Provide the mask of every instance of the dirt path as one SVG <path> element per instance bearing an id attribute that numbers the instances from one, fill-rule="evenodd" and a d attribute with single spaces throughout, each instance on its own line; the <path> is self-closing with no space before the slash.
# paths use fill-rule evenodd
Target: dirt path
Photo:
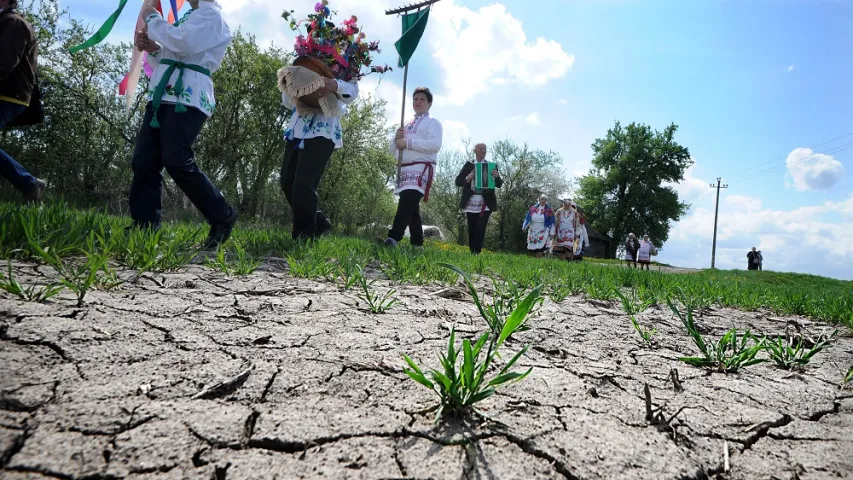
<path id="1" fill-rule="evenodd" d="M 435 397 L 403 374 L 401 354 L 406 352 L 423 365 L 437 367 L 437 352 L 445 347 L 450 322 L 456 322 L 461 336 L 473 336 L 484 327 L 470 301 L 432 295 L 441 287 L 404 287 L 400 305 L 384 316 L 366 313 L 354 293 L 341 293 L 334 284 L 294 279 L 281 272 L 260 272 L 246 279 L 230 279 L 196 265 L 179 274 L 159 275 L 113 293 L 93 292 L 86 307 L 76 308 L 68 296 L 45 305 L 0 298 L 0 476 L 5 479 L 176 479 L 325 478 L 664 479 L 853 478 L 853 393 L 837 386 L 853 357 L 853 338 L 844 337 L 799 375 L 762 364 L 735 375 L 707 374 L 675 360 L 694 351 L 679 322 L 660 308 L 641 317 L 659 328 L 660 349 L 642 349 L 628 321 L 615 308 L 577 298 L 546 304 L 519 339 L 536 345 L 520 363 L 535 367 L 529 378 L 482 403 L 499 423 L 476 425 L 454 422 L 433 426 L 431 417 L 415 413 L 434 404 Z M 732 325 L 779 334 L 786 321 L 732 310 L 713 310 L 698 320 L 715 338 Z M 653 404 L 669 417 L 681 410 L 669 429 L 650 426 L 645 417 L 644 384 L 649 384 Z M 205 388 L 234 377 L 244 379 L 231 387 L 196 398 Z M 16 265 L 24 282 L 35 279 L 32 265 Z M 676 391 L 668 376 L 676 367 L 684 390 Z M 725 444 L 730 452 L 730 471 L 723 474 Z M 814 333 L 820 326 L 795 319 Z"/>

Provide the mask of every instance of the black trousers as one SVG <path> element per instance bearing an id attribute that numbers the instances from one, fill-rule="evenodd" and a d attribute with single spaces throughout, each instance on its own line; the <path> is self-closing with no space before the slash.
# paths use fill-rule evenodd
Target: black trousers
<path id="1" fill-rule="evenodd" d="M 485 211 L 481 213 L 467 213 L 467 220 L 469 247 L 470 251 L 475 254 L 479 254 L 481 251 L 483 246 L 487 224 L 492 211 Z"/>
<path id="2" fill-rule="evenodd" d="M 187 108 L 186 112 L 176 113 L 174 104 L 161 104 L 158 113 L 159 129 L 151 128 L 150 123 L 154 114 L 150 101 L 146 107 L 140 131 L 137 135 L 132 161 L 133 178 L 130 190 L 129 200 L 131 217 L 136 225 L 157 228 L 160 224 L 162 212 L 162 171 L 164 167 L 175 182 L 207 220 L 212 225 L 223 223 L 234 212 L 224 197 L 195 162 L 192 146 L 207 118 L 205 114 L 194 108 Z"/>
<path id="3" fill-rule="evenodd" d="M 420 212 L 420 201 L 424 195 L 416 190 L 405 190 L 400 192 L 398 206 L 392 226 L 388 233 L 388 237 L 393 239 L 398 242 L 402 240 L 407 227 L 409 228 L 411 244 L 415 246 L 422 246 L 424 242 L 422 219 Z"/>
<path id="4" fill-rule="evenodd" d="M 298 139 L 290 140 L 286 143 L 280 179 L 281 188 L 292 210 L 293 216 L 292 236 L 296 239 L 312 239 L 317 237 L 318 223 L 323 224 L 327 219 L 317 208 L 319 199 L 317 189 L 323 173 L 334 150 L 334 142 L 321 136 L 309 139 L 305 139 L 302 150 L 298 146 L 304 140 Z"/>

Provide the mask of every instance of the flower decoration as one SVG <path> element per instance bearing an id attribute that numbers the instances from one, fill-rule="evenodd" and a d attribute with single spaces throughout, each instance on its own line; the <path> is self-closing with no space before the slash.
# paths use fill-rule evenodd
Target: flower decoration
<path id="1" fill-rule="evenodd" d="M 354 15 L 343 21 L 341 26 L 337 26 L 330 20 L 337 12 L 330 10 L 328 6 L 328 0 L 322 0 L 314 5 L 314 13 L 310 14 L 304 19 L 296 21 L 293 17 L 293 11 L 284 11 L 282 17 L 289 22 L 291 30 L 299 32 L 294 44 L 294 51 L 297 57 L 310 56 L 321 60 L 329 69 L 337 79 L 345 81 L 357 81 L 369 73 L 384 73 L 391 70 L 387 65 L 383 66 L 373 65 L 373 54 L 381 52 L 378 41 L 367 41 L 365 33 L 357 26 L 358 18 Z M 300 28 L 303 24 L 306 28 L 304 34 Z"/>

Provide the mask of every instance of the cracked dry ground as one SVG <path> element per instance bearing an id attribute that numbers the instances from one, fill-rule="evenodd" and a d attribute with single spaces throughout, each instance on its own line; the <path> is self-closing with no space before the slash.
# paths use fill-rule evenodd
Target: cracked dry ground
<path id="1" fill-rule="evenodd" d="M 631 326 L 614 305 L 572 297 L 557 305 L 548 300 L 508 351 L 517 351 L 523 341 L 536 345 L 520 363 L 534 368 L 532 375 L 481 404 L 495 421 L 480 425 L 452 421 L 433 426 L 432 416 L 418 413 L 437 399 L 403 374 L 401 353 L 407 353 L 428 368 L 437 366 L 437 352 L 445 347 L 450 323 L 455 321 L 460 337 L 473 337 L 484 328 L 473 304 L 464 296 L 435 295 L 444 286 L 402 287 L 401 304 L 388 314 L 375 315 L 360 309 L 355 292 L 341 292 L 334 284 L 302 280 L 270 268 L 243 279 L 234 279 L 194 265 L 181 273 L 158 275 L 114 292 L 92 292 L 81 309 L 66 294 L 47 304 L 26 303 L 6 297 L 0 299 L 0 472 L 3 479 L 289 478 L 497 478 L 615 478 L 660 479 L 853 478 L 853 393 L 838 388 L 841 373 L 853 358 L 853 344 L 848 331 L 832 348 L 819 354 L 804 373 L 793 374 L 763 363 L 737 374 L 711 374 L 680 364 L 675 357 L 694 351 L 679 322 L 660 307 L 643 314 L 640 320 L 658 326 L 659 349 L 642 349 Z M 781 334 L 790 319 L 816 333 L 822 326 L 802 318 L 780 319 L 764 314 L 714 308 L 697 321 L 715 339 L 732 326 Z M 654 403 L 668 418 L 681 409 L 669 430 L 647 424 L 643 385 L 648 383 Z M 18 262 L 15 269 L 24 282 L 39 281 L 36 267 Z M 242 380 L 226 389 L 197 395 L 214 384 L 237 377 Z M 677 392 L 668 376 L 677 367 L 683 389 Z M 729 446 L 731 470 L 724 472 L 724 444 Z"/>

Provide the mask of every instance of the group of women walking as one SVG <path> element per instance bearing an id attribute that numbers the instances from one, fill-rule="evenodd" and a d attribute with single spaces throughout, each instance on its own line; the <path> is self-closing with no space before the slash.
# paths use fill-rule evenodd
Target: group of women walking
<path id="1" fill-rule="evenodd" d="M 555 213 L 548 203 L 547 195 L 541 195 L 538 202 L 530 207 L 522 224 L 522 230 L 527 230 L 527 250 L 535 256 L 540 257 L 550 252 L 556 256 L 568 260 L 582 260 L 582 248 L 590 246 L 585 224 L 585 218 L 575 203 L 567 198 L 562 201 L 562 206 Z"/>

